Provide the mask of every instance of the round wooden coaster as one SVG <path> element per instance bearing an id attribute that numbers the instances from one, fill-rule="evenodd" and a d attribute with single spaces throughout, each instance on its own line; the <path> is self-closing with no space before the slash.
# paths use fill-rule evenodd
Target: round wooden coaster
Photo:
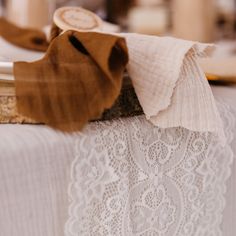
<path id="1" fill-rule="evenodd" d="M 95 14 L 90 11 L 84 9 L 80 7 L 64 7 L 60 8 L 55 11 L 53 19 L 55 24 L 62 30 L 64 31 L 68 30 L 85 31 L 100 31 L 102 28 L 102 20 Z"/>

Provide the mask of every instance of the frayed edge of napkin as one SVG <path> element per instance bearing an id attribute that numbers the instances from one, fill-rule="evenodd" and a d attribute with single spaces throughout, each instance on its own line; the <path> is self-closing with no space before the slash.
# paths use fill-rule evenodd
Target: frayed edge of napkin
<path id="1" fill-rule="evenodd" d="M 177 39 L 168 37 L 160 37 L 135 34 L 122 34 L 126 39 L 129 50 L 130 60 L 128 67 L 128 72 L 132 80 L 137 96 L 146 116 L 146 118 L 156 126 L 163 128 L 180 127 L 199 132 L 210 132 L 216 134 L 225 144 L 225 137 L 222 122 L 218 112 L 212 92 L 204 73 L 196 61 L 200 57 L 207 57 L 211 55 L 215 48 L 214 44 L 205 44 Z"/>
<path id="2" fill-rule="evenodd" d="M 164 105 L 152 113 L 146 114 L 146 118 L 149 120 L 153 117 L 157 116 L 158 114 L 164 110 L 168 109 L 169 107 L 172 103 L 174 92 L 177 86 L 185 79 L 187 79 L 181 76 L 181 71 L 185 68 L 183 67 L 189 66 L 189 63 L 188 58 L 191 57 L 195 60 L 199 58 L 210 57 L 216 48 L 214 44 L 205 44 L 193 42 L 185 42 L 189 44 L 189 45 L 183 52 L 182 58 L 180 59 L 179 66 L 177 66 L 177 72 L 171 87 L 170 88 L 171 92 L 170 96 L 166 97 L 166 101 L 165 105 Z M 205 74 L 204 77 L 206 79 Z M 200 69 L 200 65 L 199 68 L 197 69 Z M 172 64 L 168 65 L 171 66 L 171 65 Z M 175 39 L 178 40 L 180 39 Z M 191 46 L 190 43 L 192 44 Z M 164 127 L 167 128 L 169 127 Z"/>

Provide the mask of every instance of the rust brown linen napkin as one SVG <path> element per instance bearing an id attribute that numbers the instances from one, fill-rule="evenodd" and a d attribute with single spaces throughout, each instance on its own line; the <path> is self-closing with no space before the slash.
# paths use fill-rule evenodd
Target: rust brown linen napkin
<path id="1" fill-rule="evenodd" d="M 46 37 L 46 35 L 42 31 L 35 29 L 28 29 L 19 27 L 11 23 L 5 19 L 0 17 L 0 36 L 1 36 L 6 40 L 11 43 L 17 46 L 32 50 L 39 51 L 46 51 L 48 47 L 48 43 Z"/>
<path id="2" fill-rule="evenodd" d="M 114 103 L 120 92 L 124 70 L 128 61 L 128 52 L 124 38 L 100 33 L 90 32 L 83 33 L 72 31 L 67 31 L 52 41 L 44 58 L 33 63 L 21 62 L 14 63 L 14 70 L 17 104 L 17 108 L 19 113 L 34 120 L 47 124 L 63 131 L 75 131 L 79 130 L 90 120 L 96 119 L 100 117 L 105 109 L 110 108 Z"/>

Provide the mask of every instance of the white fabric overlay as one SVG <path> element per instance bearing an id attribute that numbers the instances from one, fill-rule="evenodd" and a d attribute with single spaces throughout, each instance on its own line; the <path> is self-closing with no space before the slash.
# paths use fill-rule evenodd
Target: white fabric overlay
<path id="1" fill-rule="evenodd" d="M 0 235 L 9 236 L 65 236 L 64 231 L 64 225 L 68 216 L 68 198 L 67 191 L 69 182 L 73 183 L 77 183 L 75 179 L 70 176 L 71 163 L 75 157 L 75 141 L 77 144 L 77 159 L 80 146 L 80 142 L 81 134 L 66 135 L 51 129 L 45 126 L 25 125 L 0 125 L 0 210 L 0 227 L 1 231 Z M 231 167 L 231 154 L 224 149 L 220 151 L 218 146 L 216 151 L 217 163 L 222 163 L 215 165 L 213 169 L 206 168 L 206 173 L 212 173 L 209 176 L 209 182 L 220 183 L 219 196 L 218 191 L 214 191 L 219 204 L 215 206 L 216 211 L 215 216 L 221 216 L 221 210 L 224 206 L 226 200 L 226 207 L 222 216 L 223 223 L 221 226 L 223 233 L 219 231 L 223 236 L 235 236 L 235 230 L 236 206 L 235 202 L 236 186 L 236 161 L 234 164 L 231 177 L 227 182 L 227 190 L 224 185 L 227 177 L 230 173 L 229 167 Z M 229 137 L 234 133 L 234 139 L 231 146 L 236 155 L 236 132 L 234 126 L 236 111 L 231 116 L 231 110 L 235 109 L 235 103 L 236 95 L 235 88 L 218 86 L 213 88 L 215 96 L 220 102 L 219 110 L 226 128 L 226 135 L 229 145 L 233 137 Z M 112 127 L 118 128 L 114 131 L 108 132 L 107 145 L 114 143 L 114 141 L 108 141 L 111 136 L 111 132 L 120 140 L 119 132 L 124 133 L 125 137 L 129 134 L 134 133 L 133 128 L 133 124 L 144 124 L 144 130 L 148 132 L 152 131 L 144 117 L 139 117 L 140 122 L 135 122 L 136 118 L 128 119 L 129 122 L 116 120 L 117 126 L 113 122 Z M 134 144 L 133 160 L 139 159 L 137 151 L 137 142 L 132 142 L 132 148 Z M 83 150 L 92 150 L 95 146 L 88 146 L 91 142 L 86 142 Z M 77 209 L 70 206 L 70 210 L 76 217 Z M 134 178 L 130 170 L 128 182 L 132 182 Z M 72 196 L 73 202 L 76 203 L 76 191 Z M 72 217 L 75 228 L 77 223 L 76 218 Z M 109 122 L 100 127 L 102 127 L 108 129 Z M 97 128 L 94 135 L 99 136 L 99 128 Z M 144 163 L 146 154 L 141 153 Z M 141 147 L 145 147 L 145 143 L 139 142 Z M 135 197 L 136 192 L 128 191 Z M 222 99 L 228 105 L 226 106 L 222 103 Z M 87 129 L 92 129 L 94 124 L 90 127 L 91 123 Z M 170 165 L 177 165 L 174 161 Z M 111 147 L 107 150 L 110 154 Z M 185 135 L 191 135 L 188 131 Z M 216 189 L 212 183 L 212 189 Z M 84 206 L 88 210 L 88 204 Z M 96 214 L 96 208 L 94 208 L 94 214 Z M 72 163 L 74 168 L 76 162 Z M 206 208 L 211 207 L 209 203 Z M 104 133 L 104 128 L 100 132 Z M 88 135 L 87 130 L 84 135 Z M 222 155 L 218 154 L 218 149 Z M 126 160 L 126 157 L 120 160 Z M 144 168 L 141 166 L 140 171 Z M 104 182 L 103 178 L 99 179 Z M 131 134 L 128 138 L 132 138 Z M 155 135 L 153 143 L 156 139 Z M 151 138 L 148 142 L 152 142 Z M 217 174 L 213 175 L 217 170 Z"/>
<path id="2" fill-rule="evenodd" d="M 215 46 L 177 39 L 169 37 L 161 37 L 133 34 L 120 34 L 126 38 L 129 51 L 129 59 L 128 72 L 133 82 L 136 93 L 147 119 L 151 121 L 154 125 L 164 128 L 175 127 L 183 127 L 193 131 L 206 131 L 218 133 L 221 138 L 223 135 L 222 125 L 210 87 L 203 72 L 197 62 L 198 57 L 208 56 L 213 50 Z"/>
<path id="3" fill-rule="evenodd" d="M 219 143 L 219 139 L 210 132 L 195 132 L 182 128 L 174 128 L 164 129 L 155 127 L 142 116 L 109 122 L 102 122 L 91 124 L 79 137 L 76 144 L 76 156 L 72 166 L 69 193 L 71 202 L 69 209 L 69 219 L 66 225 L 65 236 L 114 236 L 189 236 L 193 235 L 197 236 L 204 235 L 221 236 L 222 232 L 220 228 L 225 201 L 226 181 L 230 175 L 230 169 L 233 159 L 233 153 L 230 147 L 233 136 L 233 130 L 235 126 L 235 120 L 227 105 L 221 102 L 219 108 L 224 120 L 227 145 L 223 148 Z"/>

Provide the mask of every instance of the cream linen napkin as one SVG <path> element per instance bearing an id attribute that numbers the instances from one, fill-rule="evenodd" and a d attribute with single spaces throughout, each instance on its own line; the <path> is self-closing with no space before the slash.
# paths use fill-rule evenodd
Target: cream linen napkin
<path id="1" fill-rule="evenodd" d="M 167 37 L 160 37 L 135 34 L 121 34 L 126 40 L 129 51 L 129 57 L 128 72 L 133 82 L 134 87 L 140 103 L 143 109 L 147 119 L 151 121 L 154 125 L 164 128 L 180 126 L 195 131 L 207 131 L 216 133 L 224 138 L 222 124 L 211 89 L 206 79 L 205 75 L 197 63 L 197 58 L 209 55 L 213 51 L 214 46 Z"/>

